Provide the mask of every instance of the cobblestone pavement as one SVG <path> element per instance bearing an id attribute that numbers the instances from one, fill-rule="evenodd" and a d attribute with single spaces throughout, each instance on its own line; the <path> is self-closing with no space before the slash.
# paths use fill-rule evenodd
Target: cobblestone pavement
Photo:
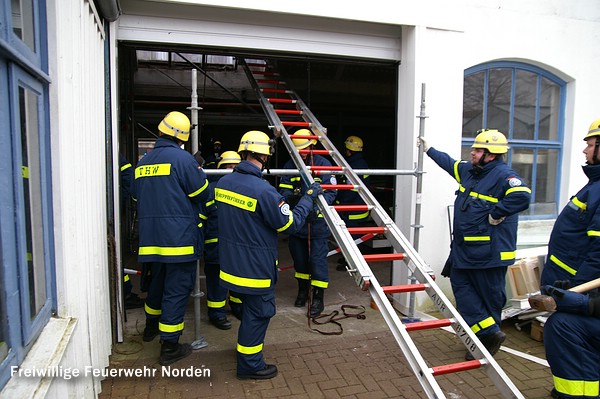
<path id="1" fill-rule="evenodd" d="M 194 333 L 193 304 L 191 300 L 185 322 L 186 328 L 180 342 L 190 342 L 201 335 L 209 346 L 194 351 L 189 357 L 173 364 L 170 368 L 163 368 L 157 363 L 160 346 L 158 338 L 149 343 L 143 342 L 140 336 L 144 326 L 143 309 L 129 310 L 124 343 L 115 345 L 109 368 L 122 370 L 133 369 L 146 374 L 139 377 L 117 376 L 105 379 L 102 383 L 101 399 L 118 398 L 329 398 L 427 398 L 380 313 L 370 307 L 369 293 L 358 290 L 353 279 L 347 273 L 335 271 L 335 259 L 330 264 L 331 283 L 326 295 L 326 312 L 339 311 L 342 304 L 364 305 L 366 309 L 364 321 L 354 318 L 342 319 L 343 333 L 339 335 L 323 335 L 311 329 L 317 327 L 323 330 L 335 330 L 334 325 L 309 326 L 303 309 L 292 307 L 297 288 L 291 271 L 281 271 L 277 289 L 278 314 L 271 321 L 265 342 L 264 354 L 267 362 L 276 364 L 280 370 L 277 377 L 266 381 L 238 380 L 235 373 L 235 350 L 239 321 L 231 316 L 233 328 L 224 332 L 207 323 L 204 297 L 202 301 L 202 319 L 199 336 Z M 516 329 L 514 319 L 508 319 L 501 326 L 508 337 L 502 349 L 494 358 L 526 398 L 549 398 L 552 381 L 550 370 L 544 363 L 543 343 L 531 339 L 528 325 Z M 411 336 L 428 364 L 434 366 L 462 361 L 466 349 L 454 334 L 440 329 L 410 332 Z M 448 398 L 498 398 L 502 397 L 490 380 L 480 369 L 435 377 Z M 194 376 L 184 375 L 193 372 Z"/>

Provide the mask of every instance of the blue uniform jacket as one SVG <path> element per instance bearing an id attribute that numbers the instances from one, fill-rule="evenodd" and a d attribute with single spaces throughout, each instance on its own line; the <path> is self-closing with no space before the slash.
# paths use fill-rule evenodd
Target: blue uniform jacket
<path id="1" fill-rule="evenodd" d="M 340 190 L 337 194 L 336 203 L 348 205 L 361 205 L 365 204 L 357 190 Z M 347 162 L 352 169 L 370 169 L 361 152 L 353 152 L 351 156 L 346 159 Z M 340 215 L 351 220 L 363 220 L 367 218 L 370 213 L 367 211 L 355 211 L 351 212 L 344 212 Z M 359 176 L 365 186 L 369 187 L 370 183 L 370 177 L 367 173 Z M 343 175 L 339 184 L 347 184 L 345 177 Z"/>
<path id="2" fill-rule="evenodd" d="M 550 238 L 548 249 L 548 255 L 542 276 L 542 285 L 553 284 L 555 280 L 571 280 L 573 285 L 578 285 L 596 278 L 600 277 L 600 165 L 584 165 L 582 169 L 589 179 L 588 183 L 573 197 L 561 212 L 554 225 Z"/>
<path id="3" fill-rule="evenodd" d="M 280 192 L 288 202 L 294 203 L 293 196 L 303 196 L 308 189 L 307 183 L 303 182 L 300 176 L 283 176 L 278 187 Z M 311 229 L 310 233 L 312 238 L 327 238 L 330 234 L 327 224 L 315 203 L 314 209 L 309 216 L 307 220 L 310 224 Z M 332 175 L 324 174 L 319 176 L 315 176 L 314 180 L 322 184 L 337 184 L 336 178 Z M 312 161 L 312 165 L 317 166 L 331 166 L 331 163 L 325 158 L 319 155 L 314 155 Z M 337 190 L 324 190 L 323 194 L 326 200 L 327 204 L 332 205 L 336 198 Z M 308 237 L 308 222 L 295 235 L 304 238 Z M 292 159 L 290 159 L 284 165 L 283 169 L 297 169 Z M 310 163 L 310 155 L 306 160 Z"/>
<path id="4" fill-rule="evenodd" d="M 196 260 L 201 256 L 203 243 L 198 212 L 199 206 L 208 196 L 206 176 L 192 155 L 180 148 L 174 141 L 160 137 L 156 142 L 153 150 L 143 157 L 136 168 L 133 189 L 133 196 L 137 201 L 139 228 L 139 247 L 138 258 L 139 262 L 181 263 Z"/>
<path id="5" fill-rule="evenodd" d="M 503 162 L 499 160 L 492 161 L 480 169 L 476 168 L 469 162 L 453 159 L 447 154 L 430 147 L 427 153 L 429 157 L 456 179 L 459 184 L 454 205 L 453 237 L 450 255 L 453 267 L 460 269 L 480 269 L 511 265 L 515 262 L 518 219 L 518 213 L 529 207 L 531 191 L 517 174 Z M 488 223 L 488 215 L 492 215 L 493 219 L 506 218 L 503 222 L 495 226 Z"/>
<path id="6" fill-rule="evenodd" d="M 261 170 L 253 164 L 244 160 L 237 165 L 232 173 L 224 176 L 217 182 L 215 193 L 219 224 L 219 255 L 221 270 L 220 274 L 221 286 L 243 294 L 259 295 L 274 291 L 277 277 L 278 232 L 293 233 L 303 225 L 307 216 L 313 208 L 313 201 L 308 196 L 302 197 L 292 212 L 282 195 L 262 177 Z"/>

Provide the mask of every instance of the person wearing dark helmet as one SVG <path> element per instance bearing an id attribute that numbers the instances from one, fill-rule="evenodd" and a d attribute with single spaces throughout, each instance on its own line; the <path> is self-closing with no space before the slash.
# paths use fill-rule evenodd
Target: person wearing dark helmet
<path id="1" fill-rule="evenodd" d="M 451 175 L 459 184 L 454 205 L 454 219 L 450 254 L 442 274 L 450 279 L 458 311 L 492 356 L 498 351 L 506 336 L 500 329 L 502 309 L 506 302 L 505 282 L 507 267 L 515 263 L 518 220 L 518 213 L 529 208 L 531 191 L 520 176 L 503 161 L 503 156 L 509 151 L 508 142 L 504 134 L 494 129 L 479 130 L 472 146 L 470 162 L 455 160 L 447 154 L 430 147 L 424 137 L 419 137 L 423 149 L 436 164 Z M 467 350 L 465 360 L 473 360 L 473 354 Z"/>
<path id="2" fill-rule="evenodd" d="M 262 173 L 274 151 L 274 141 L 263 132 L 254 130 L 246 133 L 241 138 L 238 150 L 242 160 L 231 173 L 220 178 L 215 189 L 219 227 L 218 232 L 221 285 L 237 294 L 241 302 L 241 320 L 238 332 L 237 353 L 237 378 L 242 379 L 267 379 L 275 377 L 278 372 L 276 365 L 266 363 L 262 352 L 269 321 L 276 314 L 275 295 L 275 286 L 277 279 L 278 247 L 278 233 L 292 233 L 301 228 L 322 190 L 318 183 L 313 183 L 293 210 L 276 189 L 263 179 Z"/>

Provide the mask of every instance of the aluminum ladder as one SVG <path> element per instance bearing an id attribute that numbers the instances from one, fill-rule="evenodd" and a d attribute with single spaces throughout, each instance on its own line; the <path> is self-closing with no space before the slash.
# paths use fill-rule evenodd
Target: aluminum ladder
<path id="1" fill-rule="evenodd" d="M 318 199 L 319 206 L 333 235 L 349 265 L 348 270 L 361 290 L 368 290 L 390 329 L 415 375 L 429 398 L 446 398 L 435 377 L 451 373 L 482 368 L 504 398 L 525 398 L 472 331 L 449 300 L 435 283 L 432 269 L 425 263 L 400 230 L 327 137 L 327 131 L 293 90 L 288 89 L 268 60 L 252 60 L 238 59 L 239 64 L 243 67 L 260 103 L 275 137 L 282 139 L 304 182 L 310 185 L 318 174 L 343 173 L 349 184 L 322 185 L 322 189 L 357 190 L 366 205 L 328 205 L 321 195 Z M 408 332 L 443 327 L 451 327 L 464 345 L 474 356 L 475 360 L 429 367 Z M 446 318 L 404 324 L 386 295 L 417 292 L 424 291 Z M 368 262 L 400 261 L 404 262 L 418 283 L 394 286 L 381 286 L 371 271 Z M 393 253 L 362 255 L 351 234 L 383 234 L 393 247 Z M 348 228 L 340 217 L 340 212 L 369 210 L 376 227 L 364 227 Z M 324 149 L 297 150 L 292 141 L 294 134 L 288 133 L 287 128 L 305 128 L 311 130 L 314 136 L 296 136 L 305 139 L 316 139 Z M 299 154 L 312 153 L 328 156 L 334 161 L 331 167 L 306 166 Z"/>

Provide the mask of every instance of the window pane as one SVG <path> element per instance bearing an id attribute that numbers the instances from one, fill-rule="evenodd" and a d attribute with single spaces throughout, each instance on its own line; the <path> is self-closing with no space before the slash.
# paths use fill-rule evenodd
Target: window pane
<path id="1" fill-rule="evenodd" d="M 12 0 L 12 23 L 13 31 L 17 37 L 21 39 L 24 43 L 34 51 L 35 51 L 34 32 L 33 5 L 33 0 Z"/>
<path id="2" fill-rule="evenodd" d="M 38 95 L 20 86 L 19 94 L 22 164 L 23 193 L 25 217 L 25 230 L 27 270 L 27 281 L 29 290 L 30 308 L 30 316 L 32 320 L 46 301 L 46 281 L 44 259 L 44 252 L 43 229 L 40 177 L 39 150 Z"/>
<path id="3" fill-rule="evenodd" d="M 513 130 L 513 139 L 522 139 L 533 140 L 535 131 L 536 104 L 538 75 L 531 72 L 520 70 L 516 70 L 515 95 Z"/>
<path id="4" fill-rule="evenodd" d="M 510 112 L 510 105 L 512 82 L 512 69 L 502 68 L 504 69 L 490 69 L 489 71 L 487 115 L 487 122 L 485 127 L 499 130 L 508 135 L 509 130 Z"/>
<path id="5" fill-rule="evenodd" d="M 538 138 L 542 140 L 558 140 L 558 129 L 559 131 L 558 121 L 560 102 L 560 87 L 546 78 L 542 78 L 540 100 L 539 133 Z"/>
<path id="6" fill-rule="evenodd" d="M 536 207 L 535 214 L 551 214 L 557 212 L 557 205 L 555 200 L 557 187 L 557 178 L 558 150 L 550 149 L 539 149 L 536 161 L 537 168 L 536 179 L 536 190 L 534 203 Z"/>
<path id="7" fill-rule="evenodd" d="M 479 72 L 465 77 L 464 83 L 463 118 L 463 130 L 462 128 L 463 137 L 475 137 L 475 133 L 480 129 L 483 128 L 483 113 L 485 72 Z"/>

